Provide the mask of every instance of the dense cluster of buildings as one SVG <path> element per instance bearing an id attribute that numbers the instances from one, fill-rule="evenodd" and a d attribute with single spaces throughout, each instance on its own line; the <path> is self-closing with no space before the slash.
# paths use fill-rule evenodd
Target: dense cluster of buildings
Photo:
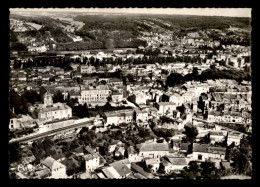
<path id="1" fill-rule="evenodd" d="M 233 144 L 238 147 L 243 137 L 252 132 L 251 105 L 252 90 L 250 81 L 242 81 L 240 84 L 234 80 L 220 79 L 203 81 L 189 81 L 181 85 L 164 89 L 160 83 L 165 83 L 169 74 L 175 72 L 183 75 L 187 75 L 197 68 L 198 74 L 214 65 L 219 69 L 237 69 L 242 70 L 251 63 L 245 61 L 245 57 L 250 56 L 250 48 L 235 45 L 223 46 L 224 50 L 217 50 L 218 55 L 213 55 L 211 59 L 205 59 L 206 55 L 213 52 L 209 49 L 204 55 L 197 47 L 202 45 L 217 46 L 221 44 L 217 41 L 198 39 L 194 38 L 195 32 L 183 38 L 174 38 L 172 34 L 143 33 L 142 39 L 147 41 L 148 47 L 139 47 L 139 51 L 152 48 L 160 50 L 160 56 L 164 57 L 169 55 L 175 57 L 198 57 L 202 62 L 187 63 L 183 62 L 131 64 L 108 64 L 104 67 L 95 67 L 88 62 L 83 64 L 83 58 L 103 60 L 109 58 L 117 59 L 122 57 L 123 61 L 130 58 L 139 59 L 143 58 L 144 54 L 127 54 L 122 50 L 116 50 L 111 53 L 99 52 L 95 54 L 85 53 L 73 56 L 70 58 L 79 59 L 80 63 L 70 63 L 71 70 L 52 66 L 25 68 L 14 69 L 11 60 L 10 87 L 21 96 L 26 91 L 35 90 L 41 97 L 41 102 L 37 102 L 28 106 L 28 114 L 15 116 L 10 119 L 9 128 L 13 131 L 34 127 L 34 134 L 46 132 L 84 122 L 90 118 L 74 119 L 72 108 L 65 103 L 53 102 L 54 93 L 60 92 L 64 100 L 75 99 L 77 104 L 93 109 L 104 106 L 108 103 L 112 106 L 111 111 L 95 114 L 91 118 L 94 122 L 89 126 L 96 133 L 100 132 L 105 133 L 109 130 L 113 131 L 115 127 L 120 127 L 124 135 L 126 130 L 121 126 L 141 127 L 151 132 L 151 122 L 155 123 L 155 129 L 175 130 L 175 134 L 159 143 L 162 139 L 156 136 L 134 146 L 129 146 L 119 141 L 111 141 L 108 149 L 109 155 L 115 158 L 122 157 L 109 162 L 100 153 L 98 147 L 84 147 L 84 151 L 73 153 L 73 159 L 83 159 L 85 163 L 85 172 L 69 175 L 65 156 L 58 158 L 48 157 L 42 160 L 36 165 L 31 164 L 30 158 L 34 159 L 32 154 L 26 156 L 28 161 L 18 166 L 17 175 L 21 178 L 127 178 L 158 178 L 158 173 L 168 174 L 174 172 L 179 172 L 192 161 L 203 162 L 209 160 L 215 163 L 217 168 L 230 168 L 230 162 L 226 160 L 226 152 L 227 146 Z M 198 129 L 198 134 L 192 145 L 192 150 L 189 149 L 190 145 L 182 139 L 185 138 L 184 128 L 194 128 Z M 56 139 L 77 138 L 80 129 L 73 129 L 64 136 L 57 133 Z M 120 78 L 97 76 L 102 73 L 113 73 L 120 71 Z M 237 124 L 244 128 L 244 132 L 233 130 L 225 124 Z M 207 137 L 210 143 L 200 143 L 201 139 Z M 129 80 L 128 75 L 132 75 L 133 81 Z M 159 43 L 164 47 L 155 47 Z M 112 107 L 121 107 L 124 109 L 116 109 Z M 96 72 L 95 76 L 89 75 Z M 224 65 L 218 62 L 223 61 Z"/>

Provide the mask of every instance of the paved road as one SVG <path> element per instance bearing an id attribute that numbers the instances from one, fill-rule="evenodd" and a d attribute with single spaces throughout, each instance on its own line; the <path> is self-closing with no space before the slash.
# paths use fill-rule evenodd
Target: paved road
<path id="1" fill-rule="evenodd" d="M 199 119 L 201 118 L 192 117 L 193 120 L 201 121 L 207 123 L 211 124 L 211 122 L 206 121 L 208 120 Z"/>
<path id="2" fill-rule="evenodd" d="M 68 126 L 52 130 L 42 133 L 38 133 L 38 134 L 31 135 L 24 137 L 19 138 L 10 140 L 9 143 L 19 142 L 20 143 L 26 142 L 42 138 L 52 135 L 56 134 L 58 132 L 63 132 L 61 131 L 69 130 L 75 128 L 81 127 L 88 126 L 93 124 L 93 120 L 89 120 L 91 121 L 82 122 L 82 123 L 75 124 Z"/>
<path id="3" fill-rule="evenodd" d="M 208 122 L 207 120 L 199 119 L 201 118 L 192 117 L 193 120 L 201 121 L 206 123 L 211 124 L 217 125 L 222 127 L 229 131 L 236 132 L 241 134 L 246 135 L 246 134 L 239 131 L 234 130 L 227 127 L 223 126 L 220 124 L 216 122 Z"/>

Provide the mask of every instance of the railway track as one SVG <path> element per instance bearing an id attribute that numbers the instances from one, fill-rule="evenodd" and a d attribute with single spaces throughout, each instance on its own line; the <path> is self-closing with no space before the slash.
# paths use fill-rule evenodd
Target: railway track
<path id="1" fill-rule="evenodd" d="M 15 143 L 13 142 L 23 143 L 46 137 L 57 134 L 58 133 L 68 130 L 70 130 L 74 128 L 84 127 L 85 126 L 89 126 L 93 124 L 93 120 L 91 120 L 89 121 L 80 123 L 71 125 L 69 126 L 59 128 L 45 132 L 37 134 L 31 135 L 24 137 L 19 138 L 10 140 L 9 143 Z"/>

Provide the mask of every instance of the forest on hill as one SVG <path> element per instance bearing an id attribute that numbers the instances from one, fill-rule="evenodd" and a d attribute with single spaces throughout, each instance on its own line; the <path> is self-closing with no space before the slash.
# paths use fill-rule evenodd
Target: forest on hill
<path id="1" fill-rule="evenodd" d="M 140 46 L 146 46 L 146 42 L 137 38 L 140 37 L 142 32 L 173 33 L 177 36 L 185 36 L 190 32 L 196 32 L 207 29 L 214 29 L 225 30 L 231 27 L 244 29 L 250 31 L 251 27 L 250 23 L 252 18 L 223 17 L 205 16 L 166 15 L 154 15 L 136 14 L 110 15 L 106 14 L 94 15 L 78 15 L 73 18 L 76 21 L 84 22 L 84 26 L 80 30 L 75 30 L 73 34 L 80 37 L 84 40 L 80 41 L 73 41 L 68 32 L 62 28 L 68 23 L 46 16 L 24 16 L 12 14 L 11 13 L 10 18 L 26 22 L 30 22 L 43 26 L 38 30 L 31 30 L 19 33 L 10 31 L 13 39 L 11 45 L 11 50 L 21 49 L 26 50 L 26 47 L 21 47 L 22 43 L 14 38 L 36 38 L 36 42 L 41 42 L 47 45 L 54 43 L 57 45 L 56 50 L 80 50 L 97 49 L 120 48 L 136 47 Z M 53 38 L 55 42 L 50 42 L 50 38 Z M 28 46 L 27 42 L 21 42 Z"/>

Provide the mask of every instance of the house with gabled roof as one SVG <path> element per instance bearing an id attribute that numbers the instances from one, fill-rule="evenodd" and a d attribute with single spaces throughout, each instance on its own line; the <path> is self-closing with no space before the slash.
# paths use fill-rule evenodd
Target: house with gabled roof
<path id="1" fill-rule="evenodd" d="M 209 136 L 211 143 L 215 144 L 213 143 L 217 142 L 221 142 L 225 141 L 225 139 L 227 135 L 227 131 L 215 131 L 217 130 L 213 131 L 213 130 L 209 132 Z"/>
<path id="2" fill-rule="evenodd" d="M 131 165 L 128 159 L 124 159 L 122 160 L 116 161 L 110 164 L 109 165 L 115 169 L 120 176 L 121 178 L 125 178 L 132 173 L 131 169 L 130 171 Z"/>
<path id="3" fill-rule="evenodd" d="M 210 146 L 209 144 L 205 144 L 193 143 L 193 149 L 192 158 L 195 160 L 201 161 L 212 160 L 223 160 L 225 159 L 226 149 L 225 147 L 218 147 Z"/>
<path id="4" fill-rule="evenodd" d="M 98 153 L 91 153 L 93 154 L 88 154 L 83 156 L 83 157 L 85 160 L 85 165 L 86 171 L 92 171 L 96 169 L 98 166 L 99 168 L 100 162 L 100 157 Z"/>
<path id="5" fill-rule="evenodd" d="M 67 178 L 66 170 L 66 166 L 52 158 L 53 157 L 47 157 L 46 159 L 41 162 L 41 165 L 46 168 L 48 168 L 51 173 L 51 178 Z"/>
<path id="6" fill-rule="evenodd" d="M 125 153 L 127 158 L 128 158 L 128 159 L 130 163 L 134 162 L 138 162 L 141 161 L 140 157 L 138 156 L 138 152 L 135 150 L 133 146 L 131 146 L 127 148 Z"/>
<path id="7" fill-rule="evenodd" d="M 173 171 L 179 171 L 183 169 L 184 167 L 188 166 L 188 162 L 186 158 L 182 157 L 173 157 L 165 156 L 167 157 L 163 157 L 163 160 L 161 164 L 161 168 L 167 173 L 169 173 Z"/>
<path id="8" fill-rule="evenodd" d="M 118 173 L 114 167 L 110 166 L 108 167 L 106 167 L 102 169 L 102 171 L 106 178 L 111 179 L 118 179 L 122 178 L 119 173 Z"/>
<path id="9" fill-rule="evenodd" d="M 227 136 L 227 144 L 228 146 L 232 144 L 234 141 L 234 143 L 237 147 L 240 143 L 241 138 L 242 139 L 243 134 L 242 133 L 234 132 L 229 132 Z"/>
<path id="10" fill-rule="evenodd" d="M 143 159 L 147 157 L 152 158 L 159 158 L 163 156 L 171 154 L 170 152 L 171 150 L 173 151 L 170 147 L 168 143 L 157 143 L 154 142 L 150 143 L 145 143 L 141 145 L 139 152 L 139 157 L 143 158 Z"/>
<path id="11" fill-rule="evenodd" d="M 158 171 L 160 164 L 161 160 L 160 162 L 160 158 L 144 158 L 144 162 L 145 162 L 147 168 L 153 173 Z"/>

